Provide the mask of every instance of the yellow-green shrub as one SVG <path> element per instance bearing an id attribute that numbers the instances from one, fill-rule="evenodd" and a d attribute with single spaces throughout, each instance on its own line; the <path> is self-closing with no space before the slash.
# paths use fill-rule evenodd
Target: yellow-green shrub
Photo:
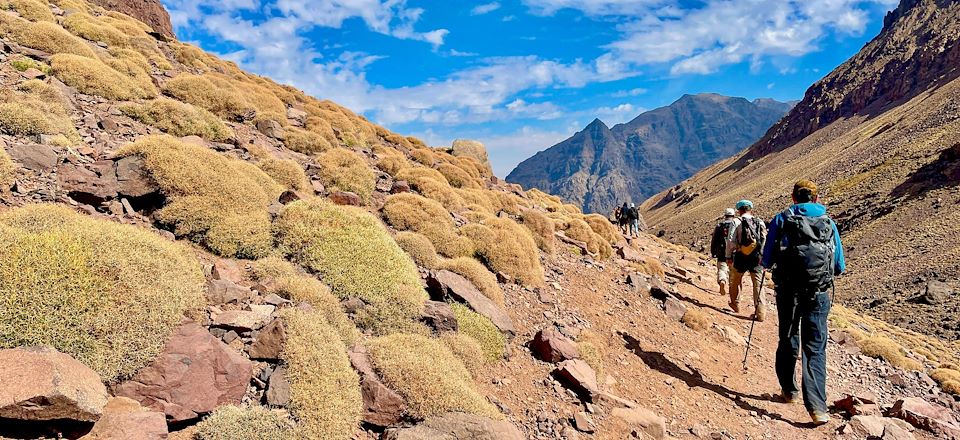
<path id="1" fill-rule="evenodd" d="M 311 185 L 305 174 L 303 167 L 295 161 L 270 158 L 260 162 L 259 166 L 263 171 L 286 189 L 292 189 L 301 191 L 305 191 L 311 188 Z"/>
<path id="2" fill-rule="evenodd" d="M 256 111 L 253 105 L 243 98 L 242 94 L 226 81 L 211 74 L 195 75 L 183 73 L 166 82 L 163 87 L 164 93 L 177 99 L 205 109 L 223 118 L 238 120 Z"/>
<path id="3" fill-rule="evenodd" d="M 40 21 L 55 22 L 55 18 L 47 4 L 38 0 L 2 0 L 0 3 L 0 9 L 11 9 L 17 12 L 23 18 L 32 21 Z"/>
<path id="4" fill-rule="evenodd" d="M 52 54 L 73 54 L 86 57 L 95 58 L 95 54 L 88 44 L 81 39 L 74 36 L 55 23 L 46 21 L 30 22 L 17 18 L 4 18 L 6 31 L 14 42 L 30 48 L 40 50 Z"/>
<path id="5" fill-rule="evenodd" d="M 552 220 L 541 212 L 532 209 L 522 210 L 520 217 L 523 226 L 530 230 L 532 236 L 537 244 L 538 248 L 551 255 L 556 252 L 555 226 Z"/>
<path id="6" fill-rule="evenodd" d="M 456 258 L 441 261 L 436 265 L 442 269 L 457 273 L 473 283 L 484 295 L 503 307 L 505 299 L 504 293 L 499 284 L 495 275 L 488 270 L 483 264 L 473 258 L 465 257 Z"/>
<path id="7" fill-rule="evenodd" d="M 454 189 L 455 192 L 463 201 L 467 210 L 489 215 L 492 215 L 495 211 L 491 198 L 487 196 L 487 190 L 475 189 Z"/>
<path id="8" fill-rule="evenodd" d="M 245 408 L 229 405 L 219 408 L 198 424 L 193 439 L 198 440 L 291 440 L 293 432 L 293 423 L 281 413 L 258 406 Z"/>
<path id="9" fill-rule="evenodd" d="M 306 302 L 312 305 L 314 310 L 322 316 L 328 324 L 332 326 L 346 345 L 351 345 L 356 342 L 359 336 L 355 327 L 344 312 L 340 302 L 331 292 L 330 288 L 313 277 L 299 271 L 294 265 L 276 256 L 272 256 L 253 262 L 251 275 L 252 281 L 267 282 L 268 294 L 274 294 L 297 303 Z"/>
<path id="10" fill-rule="evenodd" d="M 216 116 L 204 109 L 195 107 L 189 104 L 167 98 L 160 98 L 140 104 L 130 104 L 120 107 L 123 113 L 143 123 L 157 128 L 178 137 L 195 135 L 214 142 L 224 142 L 233 137 L 233 131 L 228 127 Z"/>
<path id="11" fill-rule="evenodd" d="M 696 307 L 688 307 L 681 320 L 681 322 L 690 328 L 696 331 L 702 331 L 710 327 L 710 321 L 706 315 Z"/>
<path id="12" fill-rule="evenodd" d="M 622 235 L 617 228 L 604 216 L 597 214 L 590 214 L 585 216 L 584 215 L 584 220 L 595 233 L 611 244 L 615 244 L 622 239 Z"/>
<path id="13" fill-rule="evenodd" d="M 294 127 L 288 127 L 285 131 L 285 136 L 284 143 L 287 148 L 294 151 L 305 154 L 312 154 L 321 153 L 331 149 L 333 145 L 321 135 L 314 132 L 301 129 Z"/>
<path id="14" fill-rule="evenodd" d="M 487 362 L 483 349 L 478 341 L 472 337 L 460 332 L 444 332 L 439 338 L 455 356 L 457 356 L 471 374 L 476 375 L 483 367 Z"/>
<path id="15" fill-rule="evenodd" d="M 410 166 L 409 163 L 404 157 L 394 156 L 385 156 L 387 157 L 380 158 L 376 164 L 379 169 L 395 177 L 400 172 Z"/>
<path id="16" fill-rule="evenodd" d="M 463 233 L 472 239 L 479 255 L 484 259 L 493 272 L 501 272 L 512 277 L 522 284 L 529 286 L 538 286 L 543 285 L 544 271 L 540 261 L 538 248 L 529 231 L 512 220 L 504 218 L 492 218 L 482 224 L 472 224 L 462 229 Z"/>
<path id="17" fill-rule="evenodd" d="M 335 190 L 352 192 L 360 196 L 365 203 L 369 201 L 376 184 L 376 177 L 364 158 L 352 151 L 342 148 L 335 148 L 319 155 L 316 161 L 319 166 L 318 176 L 323 184 L 330 190 Z"/>
<path id="18" fill-rule="evenodd" d="M 137 155 L 143 158 L 145 166 L 170 202 L 158 212 L 158 221 L 172 227 L 177 236 L 185 236 L 206 246 L 220 255 L 228 257 L 255 258 L 266 255 L 271 248 L 270 219 L 267 207 L 277 199 L 282 190 L 278 184 L 252 164 L 222 155 L 197 145 L 187 144 L 168 136 L 149 136 L 125 147 L 118 154 L 122 156 Z"/>
<path id="19" fill-rule="evenodd" d="M 418 195 L 407 193 L 402 193 L 388 197 L 383 208 L 384 217 L 389 224 L 399 230 L 416 232 L 425 236 L 431 241 L 441 255 L 451 257 L 468 256 L 474 252 L 473 246 L 469 239 L 458 236 L 453 219 L 444 207 L 437 202 Z"/>
<path id="20" fill-rule="evenodd" d="M 473 311 L 461 304 L 452 304 L 451 307 L 457 319 L 459 332 L 472 338 L 479 342 L 486 360 L 492 362 L 496 362 L 504 357 L 506 341 L 502 332 L 487 318 Z"/>
<path id="21" fill-rule="evenodd" d="M 52 70 L 49 65 L 24 57 L 20 57 L 10 61 L 11 66 L 20 72 L 24 72 L 32 68 L 40 71 L 48 75 L 52 74 Z"/>
<path id="22" fill-rule="evenodd" d="M 602 378 L 605 371 L 603 359 L 605 351 L 605 345 L 600 336 L 592 331 L 586 330 L 581 332 L 577 339 L 577 346 L 583 359 L 597 374 L 597 378 Z"/>
<path id="23" fill-rule="evenodd" d="M 443 163 L 439 165 L 438 170 L 446 179 L 453 188 L 481 189 L 483 187 L 470 174 L 458 166 L 448 163 Z"/>
<path id="24" fill-rule="evenodd" d="M 116 70 L 112 67 L 96 59 L 72 54 L 59 54 L 51 57 L 51 66 L 55 76 L 65 83 L 76 88 L 82 93 L 96 95 L 115 100 L 129 100 L 141 98 L 151 98 L 156 96 L 156 90 L 152 84 L 124 74 Z"/>
<path id="25" fill-rule="evenodd" d="M 591 227 L 585 220 L 578 218 L 569 218 L 567 221 L 567 228 L 564 232 L 568 237 L 586 243 L 589 252 L 593 254 L 598 255 L 602 258 L 609 258 L 614 254 L 610 243 L 594 231 Z"/>
<path id="26" fill-rule="evenodd" d="M 417 418 L 424 418 L 451 412 L 462 412 L 497 418 L 503 417 L 475 387 L 470 373 L 459 359 L 440 341 L 420 335 L 396 334 L 371 340 L 368 346 L 375 369 L 386 385 L 400 394 L 407 401 L 409 414 Z"/>
<path id="27" fill-rule="evenodd" d="M 395 238 L 397 243 L 419 266 L 430 269 L 436 268 L 440 259 L 434 246 L 428 238 L 418 233 L 404 231 L 398 233 Z"/>
<path id="28" fill-rule="evenodd" d="M 939 383 L 945 392 L 953 394 L 960 394 L 960 374 L 960 370 L 948 368 L 939 368 L 930 372 L 930 377 Z"/>
<path id="29" fill-rule="evenodd" d="M 16 175 L 16 167 L 10 157 L 2 147 L 0 147 L 0 191 L 6 191 L 12 186 L 15 181 Z"/>
<path id="30" fill-rule="evenodd" d="M 275 222 L 275 233 L 279 249 L 288 257 L 321 276 L 339 299 L 359 298 L 369 305 L 357 313 L 356 320 L 360 326 L 382 334 L 413 328 L 427 296 L 422 287 L 416 266 L 390 236 L 377 218 L 359 208 L 336 206 L 320 198 L 288 204 Z"/>
<path id="31" fill-rule="evenodd" d="M 118 30 L 114 27 L 103 23 L 96 18 L 88 14 L 82 12 L 79 12 L 68 15 L 63 21 L 63 28 L 80 37 L 95 42 L 104 42 L 111 46 L 125 46 L 128 42 L 129 36 Z"/>
<path id="32" fill-rule="evenodd" d="M 0 132 L 21 136 L 27 136 L 44 134 L 51 135 L 61 135 L 67 140 L 66 144 L 75 144 L 80 142 L 80 137 L 74 126 L 64 97 L 50 85 L 37 80 L 32 80 L 20 84 L 16 91 L 7 89 L 0 92 Z"/>
<path id="33" fill-rule="evenodd" d="M 167 338 L 180 323 L 185 313 L 196 314 L 204 305 L 204 278 L 198 261 L 190 250 L 142 229 L 89 218 L 65 208 L 51 205 L 33 205 L 0 213 L 0 296 L 5 304 L 17 306 L 0 307 L 0 345 L 4 348 L 38 345 L 49 345 L 76 358 L 99 373 L 106 382 L 129 376 L 150 362 L 160 353 Z"/>
<path id="34" fill-rule="evenodd" d="M 884 336 L 873 336 L 858 342 L 864 355 L 885 360 L 895 367 L 900 369 L 913 371 L 922 370 L 923 366 L 918 362 L 905 356 L 902 347 L 894 341 Z"/>
<path id="35" fill-rule="evenodd" d="M 300 422 L 297 428 L 297 438 L 308 439 L 350 440 L 359 423 L 363 409 L 359 380 L 346 354 L 346 347 L 333 329 L 319 313 L 288 309 L 283 315 L 287 336 L 281 355 L 287 366 L 286 377 L 290 384 L 290 409 Z"/>

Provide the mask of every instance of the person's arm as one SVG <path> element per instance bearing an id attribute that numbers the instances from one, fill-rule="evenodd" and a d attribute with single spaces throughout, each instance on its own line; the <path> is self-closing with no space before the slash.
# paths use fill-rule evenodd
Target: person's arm
<path id="1" fill-rule="evenodd" d="M 781 215 L 776 215 L 771 221 L 767 230 L 767 234 L 762 255 L 762 259 L 761 263 L 764 268 L 771 269 L 776 259 L 776 255 L 779 251 L 779 239 L 782 218 Z"/>
<path id="2" fill-rule="evenodd" d="M 843 246 L 838 228 L 835 222 L 832 221 L 834 230 L 834 242 L 835 250 L 834 254 L 835 266 L 835 275 L 840 275 L 846 272 L 846 266 Z"/>

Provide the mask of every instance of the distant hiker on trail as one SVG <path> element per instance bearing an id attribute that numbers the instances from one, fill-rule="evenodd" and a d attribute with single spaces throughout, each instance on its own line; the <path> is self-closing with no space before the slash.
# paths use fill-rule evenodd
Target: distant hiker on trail
<path id="1" fill-rule="evenodd" d="M 827 322 L 832 300 L 828 292 L 833 287 L 834 277 L 845 272 L 845 260 L 839 231 L 834 221 L 827 214 L 826 208 L 820 203 L 817 185 L 807 179 L 795 183 L 792 195 L 795 204 L 774 218 L 771 223 L 762 259 L 763 267 L 771 269 L 775 285 L 779 323 L 779 342 L 776 354 L 776 370 L 785 403 L 793 403 L 798 401 L 798 390 L 795 379 L 795 366 L 802 349 L 802 395 L 805 405 L 815 424 L 822 425 L 830 421 L 826 400 L 826 352 L 828 336 Z"/>
<path id="2" fill-rule="evenodd" d="M 729 207 L 724 213 L 724 219 L 716 225 L 711 242 L 711 254 L 717 261 L 717 280 L 720 287 L 720 296 L 727 296 L 727 288 L 730 278 L 730 272 L 729 263 L 732 259 L 732 253 L 733 249 L 729 246 L 727 238 L 735 227 L 736 219 L 736 211 Z"/>
<path id="3" fill-rule="evenodd" d="M 629 209 L 627 213 L 628 227 L 628 237 L 639 237 L 639 219 L 640 217 L 639 212 L 634 203 L 631 203 Z"/>
<path id="4" fill-rule="evenodd" d="M 628 218 L 629 206 L 627 202 L 625 202 L 619 210 L 618 224 L 621 229 L 622 233 L 629 234 L 629 220 Z"/>
<path id="5" fill-rule="evenodd" d="M 755 309 L 753 319 L 761 322 L 765 320 L 766 299 L 762 293 L 762 278 L 761 255 L 767 233 L 765 223 L 752 215 L 753 203 L 748 200 L 742 200 L 735 205 L 740 217 L 734 220 L 734 227 L 728 236 L 728 244 L 733 249 L 731 275 L 729 290 L 731 308 L 735 313 L 739 313 L 739 297 L 744 275 L 749 274 L 753 287 L 753 293 Z"/>

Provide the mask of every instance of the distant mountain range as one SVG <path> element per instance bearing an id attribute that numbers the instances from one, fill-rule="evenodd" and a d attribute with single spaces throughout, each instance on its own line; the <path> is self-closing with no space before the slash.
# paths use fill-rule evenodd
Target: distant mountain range
<path id="1" fill-rule="evenodd" d="M 520 184 L 526 189 L 537 188 L 559 196 L 589 212 L 607 213 L 623 202 L 639 202 L 688 178 L 704 167 L 735 154 L 755 142 L 790 110 L 794 104 L 768 99 L 758 99 L 752 102 L 746 99 L 712 94 L 685 95 L 671 105 L 644 113 L 629 122 L 609 128 L 599 118 L 570 138 L 522 162 L 507 176 L 507 181 Z"/>

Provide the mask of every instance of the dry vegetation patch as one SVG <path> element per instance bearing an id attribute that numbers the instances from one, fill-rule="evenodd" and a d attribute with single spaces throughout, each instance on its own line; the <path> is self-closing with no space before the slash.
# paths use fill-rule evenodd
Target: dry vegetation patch
<path id="1" fill-rule="evenodd" d="M 456 257 L 473 255 L 474 249 L 473 245 L 469 239 L 459 236 L 455 228 L 455 224 L 449 212 L 438 202 L 415 194 L 405 193 L 390 196 L 386 201 L 383 210 L 384 217 L 391 226 L 400 230 L 411 231 L 424 235 L 431 241 L 439 253 L 448 257 Z"/>
<path id="2" fill-rule="evenodd" d="M 343 148 L 335 148 L 319 155 L 316 161 L 320 168 L 318 174 L 319 179 L 328 189 L 333 190 L 352 192 L 360 196 L 364 203 L 368 203 L 375 189 L 376 177 L 364 158 L 357 153 Z"/>
<path id="3" fill-rule="evenodd" d="M 500 330 L 487 318 L 473 311 L 461 304 L 452 304 L 451 306 L 457 319 L 459 332 L 472 338 L 478 342 L 484 355 L 484 359 L 489 362 L 496 362 L 504 358 L 506 341 L 504 336 Z"/>
<path id="4" fill-rule="evenodd" d="M 322 153 L 333 148 L 331 142 L 320 134 L 295 127 L 287 127 L 285 130 L 285 137 L 284 142 L 285 146 L 291 150 L 304 154 L 313 154 Z"/>
<path id="5" fill-rule="evenodd" d="M 306 191 L 311 189 L 311 185 L 305 174 L 303 167 L 294 160 L 269 158 L 260 162 L 259 167 L 269 176 L 286 189 L 291 189 L 301 191 Z"/>
<path id="6" fill-rule="evenodd" d="M 440 335 L 440 339 L 455 356 L 457 356 L 467 369 L 470 372 L 474 375 L 481 371 L 484 366 L 488 362 L 482 346 L 476 339 L 466 334 L 459 332 L 445 332 Z"/>
<path id="7" fill-rule="evenodd" d="M 491 272 L 480 262 L 475 259 L 467 257 L 461 257 L 457 258 L 442 260 L 437 265 L 438 268 L 447 270 L 461 275 L 472 283 L 487 297 L 502 307 L 505 303 L 505 295 L 495 275 Z"/>
<path id="8" fill-rule="evenodd" d="M 198 261 L 190 250 L 150 232 L 132 227 L 89 218 L 65 208 L 48 205 L 33 205 L 0 213 L 0 295 L 4 303 L 18 306 L 0 308 L 0 347 L 9 348 L 20 346 L 48 345 L 73 356 L 99 373 L 106 382 L 128 377 L 154 359 L 161 351 L 168 335 L 179 325 L 185 313 L 192 314 L 204 306 L 204 278 Z"/>
<path id="9" fill-rule="evenodd" d="M 145 124 L 152 126 L 172 135 L 180 137 L 195 135 L 214 142 L 226 142 L 234 136 L 233 130 L 228 127 L 215 115 L 204 109 L 195 107 L 190 104 L 167 98 L 160 98 L 140 104 L 129 104 L 121 106 L 121 112 Z"/>
<path id="10" fill-rule="evenodd" d="M 73 35 L 55 23 L 46 21 L 31 22 L 18 18 L 6 13 L 0 13 L 0 34 L 21 45 L 52 54 L 72 54 L 85 57 L 95 58 L 96 54 L 85 41 Z"/>
<path id="11" fill-rule="evenodd" d="M 23 18 L 30 21 L 40 21 L 55 22 L 55 18 L 47 4 L 39 0 L 0 0 L 0 10 L 11 10 L 15 11 Z"/>
<path id="12" fill-rule="evenodd" d="M 51 57 L 51 65 L 54 75 L 66 84 L 74 87 L 82 93 L 101 96 L 113 100 L 127 100 L 156 97 L 157 92 L 148 75 L 135 65 L 113 60 L 112 66 L 93 58 L 70 54 L 59 54 Z M 123 72 L 117 70 L 113 67 L 120 68 Z"/>
<path id="13" fill-rule="evenodd" d="M 71 145 L 80 143 L 81 139 L 70 117 L 70 107 L 64 96 L 52 86 L 39 80 L 31 80 L 19 84 L 15 90 L 8 89 L 0 91 L 0 132 L 20 136 L 32 136 L 44 134 L 60 137 L 54 142 L 63 145 Z"/>
<path id="14" fill-rule="evenodd" d="M 463 233 L 472 239 L 477 249 L 477 254 L 483 258 L 491 270 L 509 275 L 524 285 L 534 287 L 543 285 L 544 271 L 540 261 L 540 252 L 528 229 L 507 218 L 492 218 L 481 224 L 471 224 L 462 228 Z"/>
<path id="15" fill-rule="evenodd" d="M 15 181 L 16 175 L 16 166 L 10 157 L 2 147 L 0 147 L 0 191 L 6 191 L 12 186 Z"/>
<path id="16" fill-rule="evenodd" d="M 429 269 L 433 269 L 438 266 L 440 259 L 432 242 L 426 236 L 413 232 L 402 231 L 398 233 L 395 238 L 399 246 L 408 254 L 409 254 L 415 263 L 420 266 Z"/>
<path id="17" fill-rule="evenodd" d="M 193 439 L 198 440 L 292 440 L 293 423 L 280 412 L 272 411 L 259 406 L 244 408 L 230 405 L 220 407 L 198 424 Z"/>
<path id="18" fill-rule="evenodd" d="M 550 218 L 538 211 L 531 209 L 526 209 L 521 212 L 520 219 L 523 226 L 530 230 L 531 234 L 539 248 L 547 254 L 552 255 L 556 253 L 556 243 L 554 222 Z"/>

